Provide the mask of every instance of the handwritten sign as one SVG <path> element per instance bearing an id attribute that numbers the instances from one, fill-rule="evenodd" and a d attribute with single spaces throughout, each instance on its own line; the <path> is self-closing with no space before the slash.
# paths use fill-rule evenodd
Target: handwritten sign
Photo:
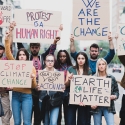
<path id="1" fill-rule="evenodd" d="M 118 24 L 117 27 L 118 36 L 117 43 L 117 54 L 120 55 L 125 55 L 125 24 Z"/>
<path id="2" fill-rule="evenodd" d="M 14 30 L 14 42 L 29 42 L 27 43 L 35 42 L 39 42 L 52 43 L 54 39 L 56 36 L 60 36 L 61 33 L 60 32 L 59 27 L 61 23 L 61 12 L 52 11 L 38 10 L 32 10 L 16 9 L 14 13 L 15 13 L 15 18 L 14 20 L 16 21 L 17 25 Z"/>
<path id="3" fill-rule="evenodd" d="M 5 27 L 10 25 L 11 20 L 12 16 L 11 10 L 12 10 L 11 6 L 4 5 L 0 5 L 0 27 L 4 27 L 5 25 Z"/>
<path id="4" fill-rule="evenodd" d="M 110 102 L 111 88 L 111 79 L 109 78 L 104 78 L 92 76 L 74 75 L 73 79 L 71 80 L 70 89 L 70 104 L 74 104 L 78 105 L 81 102 L 83 102 L 83 104 L 88 105 L 106 106 L 110 106 Z"/>
<path id="5" fill-rule="evenodd" d="M 110 8 L 109 0 L 73 0 L 73 12 L 72 27 L 72 31 L 76 40 L 105 40 L 107 39 L 107 35 L 109 31 L 110 25 L 110 11 L 109 6 Z"/>
<path id="6" fill-rule="evenodd" d="M 32 61 L 21 61 L 5 60 L 0 60 L 0 66 L 1 64 L 0 69 L 0 87 L 12 87 L 27 88 L 31 88 L 31 78 L 32 68 L 30 68 L 34 66 L 33 65 Z"/>
<path id="7" fill-rule="evenodd" d="M 38 71 L 39 77 L 39 83 L 41 86 L 40 85 L 41 89 L 42 90 L 57 91 L 64 91 L 64 72 L 56 71 L 48 71 L 40 70 Z"/>

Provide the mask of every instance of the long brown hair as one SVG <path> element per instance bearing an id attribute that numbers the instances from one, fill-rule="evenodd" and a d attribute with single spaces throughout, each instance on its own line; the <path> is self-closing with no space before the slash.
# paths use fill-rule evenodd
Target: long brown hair
<path id="1" fill-rule="evenodd" d="M 79 54 L 78 52 L 75 58 L 76 64 L 73 68 L 77 69 L 79 72 L 79 66 L 77 60 L 77 59 L 79 55 L 83 55 L 85 58 L 85 64 L 83 66 L 83 75 L 88 75 L 89 69 L 89 64 L 87 54 L 83 52 L 79 52 Z"/>

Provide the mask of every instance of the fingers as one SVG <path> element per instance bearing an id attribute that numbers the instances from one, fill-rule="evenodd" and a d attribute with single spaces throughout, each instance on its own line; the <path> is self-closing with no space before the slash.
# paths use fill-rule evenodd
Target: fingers
<path id="1" fill-rule="evenodd" d="M 59 28 L 62 32 L 63 29 L 63 24 L 61 24 Z"/>
<path id="2" fill-rule="evenodd" d="M 70 74 L 69 74 L 68 78 L 70 81 L 73 77 L 73 73 L 72 73 Z"/>
<path id="3" fill-rule="evenodd" d="M 70 39 L 71 42 L 74 42 L 74 38 L 73 34 L 71 34 Z"/>

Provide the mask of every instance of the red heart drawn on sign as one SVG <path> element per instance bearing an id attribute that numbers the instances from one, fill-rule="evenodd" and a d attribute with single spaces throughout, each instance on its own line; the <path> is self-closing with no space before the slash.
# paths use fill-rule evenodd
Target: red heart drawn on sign
<path id="1" fill-rule="evenodd" d="M 3 22 L 2 19 L 0 19 L 0 26 Z"/>

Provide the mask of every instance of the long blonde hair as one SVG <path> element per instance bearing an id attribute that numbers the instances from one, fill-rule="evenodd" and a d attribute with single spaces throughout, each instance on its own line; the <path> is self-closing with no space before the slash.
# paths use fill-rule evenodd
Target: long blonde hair
<path id="1" fill-rule="evenodd" d="M 96 67 L 96 72 L 94 76 L 99 76 L 99 69 L 98 71 L 99 62 L 102 61 L 106 64 L 106 76 L 107 74 L 107 63 L 105 59 L 104 58 L 100 58 L 97 60 Z"/>

